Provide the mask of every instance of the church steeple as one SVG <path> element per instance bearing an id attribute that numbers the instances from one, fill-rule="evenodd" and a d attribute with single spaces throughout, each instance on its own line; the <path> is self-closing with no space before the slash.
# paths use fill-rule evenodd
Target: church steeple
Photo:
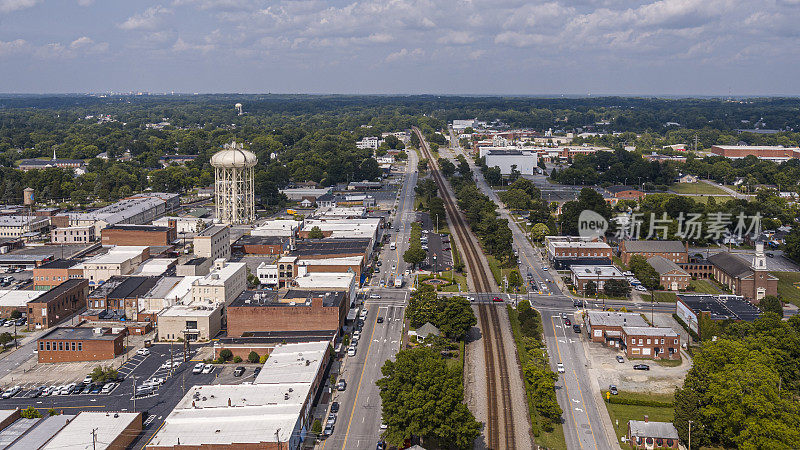
<path id="1" fill-rule="evenodd" d="M 755 271 L 767 271 L 766 263 L 766 259 L 764 250 L 764 246 L 763 242 L 758 242 L 760 243 L 756 243 L 756 248 L 755 255 L 752 268 Z"/>

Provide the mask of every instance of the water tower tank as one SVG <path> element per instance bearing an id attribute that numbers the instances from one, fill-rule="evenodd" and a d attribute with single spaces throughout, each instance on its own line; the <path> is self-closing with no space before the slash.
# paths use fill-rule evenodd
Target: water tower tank
<path id="1" fill-rule="evenodd" d="M 35 204 L 34 193 L 34 189 L 33 189 L 29 187 L 23 190 L 23 201 L 24 205 L 29 206 L 31 206 Z"/>

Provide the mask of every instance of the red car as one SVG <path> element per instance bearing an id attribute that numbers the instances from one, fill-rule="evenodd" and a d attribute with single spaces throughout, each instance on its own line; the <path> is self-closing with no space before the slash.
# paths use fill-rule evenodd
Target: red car
<path id="1" fill-rule="evenodd" d="M 494 302 L 503 302 L 503 300 L 502 299 L 498 297 L 495 297 L 491 300 Z"/>
<path id="2" fill-rule="evenodd" d="M 565 319 L 565 324 L 566 326 L 570 326 L 571 325 L 571 321 L 569 319 Z"/>

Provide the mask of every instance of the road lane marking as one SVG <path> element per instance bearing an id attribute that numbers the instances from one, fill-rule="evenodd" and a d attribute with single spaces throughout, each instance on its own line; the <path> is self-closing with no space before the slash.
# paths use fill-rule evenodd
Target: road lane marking
<path id="1" fill-rule="evenodd" d="M 347 443 L 349 432 L 351 426 L 353 415 L 357 406 L 357 403 L 360 391 L 360 387 L 363 380 L 364 372 L 365 372 L 363 366 L 357 387 L 356 394 L 350 416 L 348 421 L 348 425 L 345 434 L 344 442 L 342 448 L 345 449 L 347 448 Z M 371 333 L 370 342 L 368 346 L 364 361 L 366 363 L 371 347 L 371 342 L 374 337 L 374 333 L 376 328 L 377 322 L 377 313 L 373 323 L 373 328 Z"/>
<path id="2" fill-rule="evenodd" d="M 570 408 L 570 414 L 573 420 L 575 427 L 576 434 L 580 447 L 583 448 L 581 437 L 577 434 L 578 430 L 577 422 L 573 413 Z M 556 338 L 556 346 L 559 359 L 560 363 L 562 359 L 560 352 L 560 348 L 558 344 L 558 340 Z M 569 391 L 566 380 L 562 379 L 567 396 L 570 398 Z M 554 335 L 556 334 L 554 316 L 550 316 L 553 327 Z"/>

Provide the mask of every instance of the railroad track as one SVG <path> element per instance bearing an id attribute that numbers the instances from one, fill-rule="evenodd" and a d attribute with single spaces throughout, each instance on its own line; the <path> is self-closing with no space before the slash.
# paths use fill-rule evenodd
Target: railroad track
<path id="1" fill-rule="evenodd" d="M 479 322 L 482 336 L 486 373 L 488 414 L 486 428 L 487 447 L 493 449 L 516 449 L 514 427 L 513 408 L 509 383 L 509 372 L 500 323 L 496 308 L 487 297 L 490 302 L 478 302 Z M 428 159 L 432 175 L 439 188 L 440 196 L 443 200 L 446 212 L 454 226 L 454 233 L 475 291 L 479 293 L 492 293 L 496 285 L 484 269 L 477 240 L 456 203 L 446 181 L 439 170 L 438 163 L 432 158 L 428 145 L 418 128 L 413 127 L 413 132 L 417 134 L 424 157 Z"/>

